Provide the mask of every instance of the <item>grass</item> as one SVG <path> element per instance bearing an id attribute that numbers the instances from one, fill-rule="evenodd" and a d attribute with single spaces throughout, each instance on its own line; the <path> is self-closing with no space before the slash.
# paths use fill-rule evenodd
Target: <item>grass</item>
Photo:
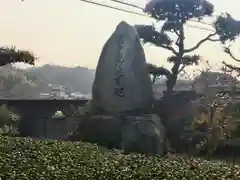
<path id="1" fill-rule="evenodd" d="M 148 157 L 137 154 L 122 155 L 118 150 L 107 150 L 96 145 L 79 142 L 70 142 L 47 140 L 35 140 L 26 138 L 6 137 L 0 136 L 0 180 L 31 180 L 35 179 L 44 180 L 134 180 L 152 180 L 156 179 L 175 180 L 191 179 L 192 180 L 211 180 L 240 179 L 240 168 L 237 166 L 229 166 L 220 162 L 214 163 L 198 159 L 192 159 L 182 156 L 172 156 L 167 158 L 153 157 Z"/>

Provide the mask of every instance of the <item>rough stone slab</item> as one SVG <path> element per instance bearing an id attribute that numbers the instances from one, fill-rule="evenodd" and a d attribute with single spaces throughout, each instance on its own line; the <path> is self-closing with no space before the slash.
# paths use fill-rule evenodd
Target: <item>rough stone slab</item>
<path id="1" fill-rule="evenodd" d="M 146 63 L 144 51 L 137 33 L 135 28 L 126 23 L 127 22 L 122 21 L 105 44 L 102 50 L 98 63 L 96 71 L 95 78 L 92 89 L 92 102 L 95 107 L 99 107 L 108 112 L 121 112 L 134 110 L 143 108 L 152 101 L 153 97 L 152 85 L 151 82 Z"/>

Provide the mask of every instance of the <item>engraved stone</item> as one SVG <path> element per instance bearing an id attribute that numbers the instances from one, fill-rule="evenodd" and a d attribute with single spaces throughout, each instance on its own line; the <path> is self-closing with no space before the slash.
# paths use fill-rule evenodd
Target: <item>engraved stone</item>
<path id="1" fill-rule="evenodd" d="M 105 112 L 113 113 L 129 111 L 143 108 L 152 101 L 153 97 L 152 87 L 150 77 L 148 73 L 145 57 L 144 51 L 140 41 L 139 37 L 135 28 L 123 21 L 122 21 L 105 44 L 102 50 L 98 63 L 96 71 L 95 78 L 92 89 L 92 102 L 95 107 L 102 108 Z"/>

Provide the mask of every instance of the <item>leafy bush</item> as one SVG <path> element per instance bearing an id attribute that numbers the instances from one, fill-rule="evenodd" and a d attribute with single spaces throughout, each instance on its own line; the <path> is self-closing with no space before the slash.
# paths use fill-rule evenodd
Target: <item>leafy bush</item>
<path id="1" fill-rule="evenodd" d="M 185 131 L 186 131 L 185 136 L 189 140 L 188 143 L 191 144 L 192 151 L 196 153 L 197 152 L 205 153 L 209 157 L 212 155 L 217 154 L 218 150 L 225 149 L 233 150 L 237 147 L 240 147 L 238 144 L 240 135 L 239 134 L 240 130 L 239 111 L 239 102 L 236 102 L 234 98 L 229 96 L 226 94 L 218 94 L 213 97 L 206 97 L 198 100 L 198 110 L 195 114 L 195 118 L 191 125 L 187 124 Z"/>
<path id="2" fill-rule="evenodd" d="M 195 113 L 195 117 L 191 125 L 187 124 L 185 131 L 187 132 L 185 135 L 189 141 L 189 144 L 191 144 L 191 151 L 195 153 L 205 153 L 208 158 L 218 152 L 215 152 L 220 149 L 224 149 L 228 147 L 229 141 L 236 137 L 232 134 L 235 130 L 235 119 L 232 115 L 232 111 L 230 107 L 233 105 L 232 98 L 226 94 L 214 94 L 214 96 L 209 96 L 197 100 L 198 107 L 197 113 Z"/>
<path id="3" fill-rule="evenodd" d="M 199 180 L 204 179 L 206 180 L 239 179 L 240 168 L 236 166 L 231 167 L 225 164 L 208 162 L 198 159 L 191 159 L 181 156 L 174 156 L 165 158 L 153 157 L 148 157 L 136 154 L 124 155 L 117 151 L 107 151 L 95 145 L 80 142 L 76 143 L 60 141 L 40 140 L 35 140 L 24 138 L 0 137 L 1 150 L 0 153 L 0 180 L 14 179 L 19 180 L 30 180 L 34 179 L 49 180 L 61 180 L 65 179 L 72 180 L 78 179 L 85 180 L 114 180 L 122 179 L 129 180 L 135 179 L 137 180 L 158 179 L 175 180 L 186 179 Z"/>

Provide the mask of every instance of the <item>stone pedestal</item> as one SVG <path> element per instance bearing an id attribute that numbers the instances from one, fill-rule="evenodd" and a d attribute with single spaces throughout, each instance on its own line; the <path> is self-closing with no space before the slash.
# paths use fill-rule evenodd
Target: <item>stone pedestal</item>
<path id="1" fill-rule="evenodd" d="M 159 117 L 157 115 L 153 114 L 144 114 L 146 115 L 138 116 L 126 116 L 126 120 L 122 128 L 122 149 L 123 149 L 125 153 L 136 152 L 145 154 L 150 155 L 163 155 L 163 154 L 165 150 L 165 135 L 164 128 Z"/>
<path id="2" fill-rule="evenodd" d="M 79 123 L 79 127 L 77 131 L 76 137 L 74 137 L 75 140 L 79 140 L 96 143 L 102 146 L 105 146 L 109 148 L 114 148 L 123 149 L 124 153 L 130 153 L 132 152 L 145 154 L 150 155 L 163 155 L 165 148 L 165 136 L 164 127 L 162 126 L 160 118 L 154 114 L 145 114 L 136 116 L 127 114 L 119 116 L 103 115 L 96 115 L 90 116 L 83 120 Z"/>

